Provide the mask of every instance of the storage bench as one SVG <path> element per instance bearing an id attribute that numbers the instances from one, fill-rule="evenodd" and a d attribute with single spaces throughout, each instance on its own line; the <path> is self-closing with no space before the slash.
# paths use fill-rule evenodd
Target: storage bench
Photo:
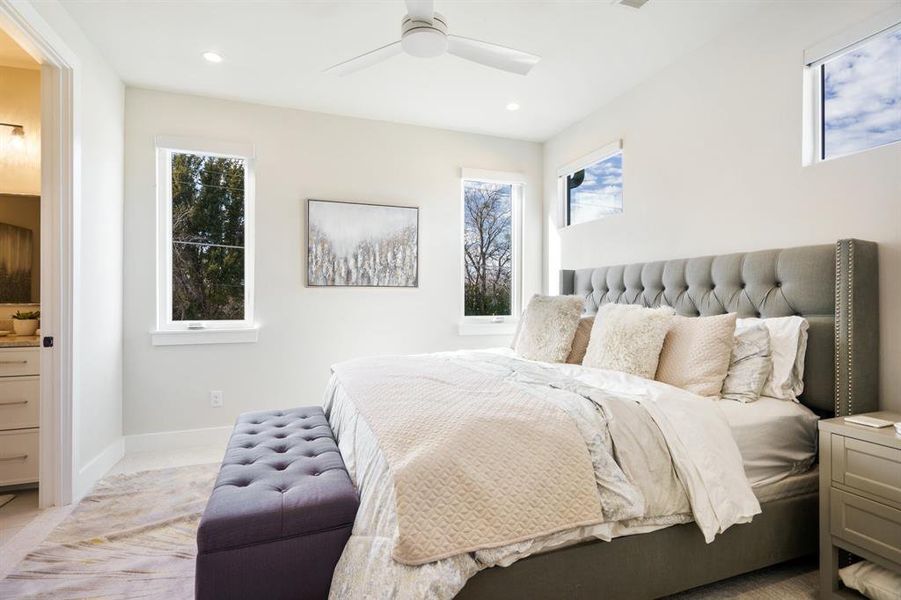
<path id="1" fill-rule="evenodd" d="M 323 411 L 319 406 L 276 411 L 248 413 L 240 416 L 230 439 L 220 472 L 197 532 L 198 553 L 196 563 L 195 597 L 199 599 L 266 598 L 318 599 L 327 597 L 334 568 L 350 535 L 358 505 L 358 497 L 346 469 Z"/>

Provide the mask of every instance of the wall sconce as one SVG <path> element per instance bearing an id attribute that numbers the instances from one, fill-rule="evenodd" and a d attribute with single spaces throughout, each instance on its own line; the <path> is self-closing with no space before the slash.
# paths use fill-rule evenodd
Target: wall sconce
<path id="1" fill-rule="evenodd" d="M 24 145 L 24 139 L 25 135 L 24 126 L 16 124 L 0 122 L 0 127 L 8 127 L 12 129 L 10 133 L 12 137 L 11 143 L 11 147 L 18 149 L 22 148 Z"/>

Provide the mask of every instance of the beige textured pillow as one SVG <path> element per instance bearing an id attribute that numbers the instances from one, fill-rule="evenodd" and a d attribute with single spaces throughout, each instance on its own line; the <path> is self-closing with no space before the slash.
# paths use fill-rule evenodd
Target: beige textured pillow
<path id="1" fill-rule="evenodd" d="M 566 360 L 567 364 L 581 364 L 584 358 L 589 343 L 592 327 L 595 319 L 594 316 L 581 317 L 575 333 L 572 344 L 570 353 Z"/>
<path id="2" fill-rule="evenodd" d="M 544 296 L 535 294 L 530 301 L 521 318 L 520 328 L 514 347 L 516 353 L 526 359 L 548 362 L 564 362 L 570 353 L 574 336 L 579 323 L 584 301 L 580 296 Z"/>
<path id="3" fill-rule="evenodd" d="M 734 341 L 736 314 L 730 314 L 707 317 L 674 317 L 672 326 L 666 336 L 661 353 L 656 375 L 657 380 L 686 390 L 698 395 L 710 397 L 719 395 L 728 372 Z"/>
<path id="4" fill-rule="evenodd" d="M 583 366 L 619 371 L 650 379 L 655 375 L 662 346 L 674 313 L 673 308 L 665 307 L 650 309 L 635 305 L 606 304 L 599 309 L 592 328 L 586 354 L 582 362 Z"/>

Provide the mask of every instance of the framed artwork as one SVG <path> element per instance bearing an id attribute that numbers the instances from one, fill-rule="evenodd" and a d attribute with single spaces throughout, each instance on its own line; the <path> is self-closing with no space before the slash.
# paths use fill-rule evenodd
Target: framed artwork
<path id="1" fill-rule="evenodd" d="M 313 287 L 418 287 L 418 207 L 409 207 L 319 200 L 309 199 L 307 203 L 307 285 Z"/>

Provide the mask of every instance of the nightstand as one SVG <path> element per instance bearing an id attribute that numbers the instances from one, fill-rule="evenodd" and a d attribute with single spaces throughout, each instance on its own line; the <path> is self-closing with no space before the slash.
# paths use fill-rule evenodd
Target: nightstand
<path id="1" fill-rule="evenodd" d="M 819 421 L 820 515 L 820 586 L 822 599 L 861 597 L 856 593 L 843 588 L 838 580 L 839 554 L 842 550 L 901 573 L 901 438 L 892 427 L 877 429 L 845 422 L 843 417 Z M 901 413 L 875 412 L 867 415 L 895 422 L 901 421 Z"/>

